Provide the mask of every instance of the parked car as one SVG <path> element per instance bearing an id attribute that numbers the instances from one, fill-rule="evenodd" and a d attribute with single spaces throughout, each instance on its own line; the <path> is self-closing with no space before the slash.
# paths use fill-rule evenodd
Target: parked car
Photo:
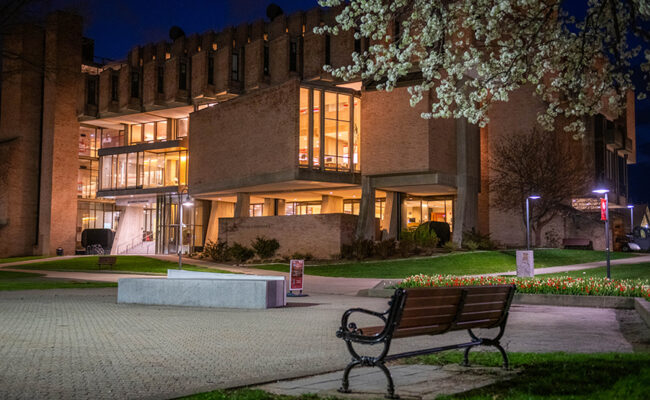
<path id="1" fill-rule="evenodd" d="M 642 227 L 636 226 L 631 234 L 627 235 L 624 243 L 622 243 L 622 251 L 650 251 L 650 229 Z"/>

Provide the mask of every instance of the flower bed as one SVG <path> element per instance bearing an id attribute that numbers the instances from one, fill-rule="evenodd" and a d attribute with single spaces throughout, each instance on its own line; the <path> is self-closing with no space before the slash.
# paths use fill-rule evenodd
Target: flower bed
<path id="1" fill-rule="evenodd" d="M 438 275 L 430 276 L 421 274 L 408 277 L 397 286 L 402 288 L 423 287 L 438 287 L 483 285 L 516 284 L 518 293 L 603 296 L 643 297 L 650 302 L 650 280 L 611 280 L 604 278 L 584 278 L 560 277 L 538 278 L 526 278 L 491 276 L 464 277 L 449 275 Z"/>

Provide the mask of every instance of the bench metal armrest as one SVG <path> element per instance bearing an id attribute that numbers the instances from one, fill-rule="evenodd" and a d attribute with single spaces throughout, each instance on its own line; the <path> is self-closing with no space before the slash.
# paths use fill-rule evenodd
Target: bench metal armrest
<path id="1" fill-rule="evenodd" d="M 341 326 L 336 333 L 336 336 L 345 340 L 362 341 L 373 341 L 378 336 L 367 336 L 360 333 L 355 323 L 348 323 L 349 317 L 354 313 L 360 313 L 370 315 L 378 318 L 382 320 L 385 325 L 387 321 L 386 315 L 390 312 L 386 311 L 382 313 L 360 308 L 347 309 L 343 315 L 341 321 Z"/>

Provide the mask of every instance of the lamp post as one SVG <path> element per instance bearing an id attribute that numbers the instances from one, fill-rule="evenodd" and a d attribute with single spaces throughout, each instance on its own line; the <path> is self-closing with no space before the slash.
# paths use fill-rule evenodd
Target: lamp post
<path id="1" fill-rule="evenodd" d="M 630 232 L 632 233 L 634 230 L 634 205 L 630 205 L 632 204 L 628 205 L 627 206 L 627 207 L 630 211 Z"/>
<path id="2" fill-rule="evenodd" d="M 183 206 L 192 206 L 193 202 L 190 197 L 187 187 L 178 192 L 179 200 L 179 233 L 178 256 L 178 268 L 182 270 L 182 257 L 183 235 Z M 182 196 L 185 192 L 185 197 Z"/>
<path id="3" fill-rule="evenodd" d="M 604 195 L 603 196 L 605 206 L 604 215 L 602 215 L 602 209 L 601 212 L 601 219 L 604 219 L 605 223 L 605 230 L 606 252 L 606 266 L 607 278 L 611 280 L 610 261 L 610 254 L 609 223 L 609 218 L 608 195 L 609 189 L 603 188 L 599 188 L 594 190 L 593 189 L 593 193 Z"/>
<path id="4" fill-rule="evenodd" d="M 529 208 L 529 200 L 535 200 L 540 198 L 540 196 L 538 195 L 531 195 L 526 198 L 526 223 L 527 243 L 527 250 L 530 250 L 530 227 Z"/>

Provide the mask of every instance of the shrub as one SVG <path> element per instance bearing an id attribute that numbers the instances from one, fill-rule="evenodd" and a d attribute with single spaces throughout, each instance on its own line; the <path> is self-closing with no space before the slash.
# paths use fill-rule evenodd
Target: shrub
<path id="1" fill-rule="evenodd" d="M 220 262 L 227 262 L 230 258 L 230 249 L 227 243 L 222 241 L 215 242 L 208 240 L 205 245 L 203 251 L 202 256 L 211 258 L 215 261 Z"/>
<path id="2" fill-rule="evenodd" d="M 415 231 L 410 229 L 405 229 L 400 232 L 400 237 L 398 250 L 401 257 L 407 257 L 417 252 L 417 248 L 414 237 Z"/>
<path id="3" fill-rule="evenodd" d="M 305 253 L 295 252 L 291 255 L 290 259 L 295 259 L 299 260 L 301 259 L 307 261 L 309 261 L 313 259 L 313 255 L 310 253 Z"/>
<path id="4" fill-rule="evenodd" d="M 435 232 L 436 235 L 439 239 L 439 245 L 443 245 L 451 239 L 451 232 L 449 224 L 445 222 L 430 221 L 422 224 L 417 228 L 425 226 L 431 231 Z"/>
<path id="5" fill-rule="evenodd" d="M 397 241 L 393 238 L 387 239 L 376 243 L 375 246 L 374 252 L 383 259 L 386 259 L 393 256 L 396 252 L 396 247 Z"/>
<path id="6" fill-rule="evenodd" d="M 478 249 L 479 248 L 479 244 L 473 241 L 469 240 L 463 242 L 463 247 L 468 250 L 470 251 L 474 251 Z"/>
<path id="7" fill-rule="evenodd" d="M 430 227 L 432 226 L 428 223 L 422 224 L 413 232 L 413 238 L 416 244 L 421 247 L 429 249 L 437 247 L 437 246 L 440 241 L 435 231 Z"/>
<path id="8" fill-rule="evenodd" d="M 341 257 L 347 259 L 351 259 L 362 260 L 373 256 L 375 248 L 374 242 L 371 240 L 356 238 L 348 245 L 341 245 Z"/>
<path id="9" fill-rule="evenodd" d="M 468 241 L 476 243 L 478 245 L 478 249 L 483 250 L 493 250 L 497 247 L 497 243 L 490 238 L 490 234 L 482 234 L 478 232 L 474 228 L 470 231 L 463 232 L 463 243 Z"/>
<path id="10" fill-rule="evenodd" d="M 451 241 L 446 242 L 443 247 L 446 250 L 451 251 L 455 251 L 458 249 L 458 245 L 455 242 Z"/>
<path id="11" fill-rule="evenodd" d="M 238 262 L 238 263 L 242 263 L 252 258 L 255 254 L 253 250 L 236 242 L 231 246 L 231 247 L 229 252 L 232 258 Z"/>
<path id="12" fill-rule="evenodd" d="M 545 233 L 545 239 L 546 247 L 555 248 L 559 248 L 560 246 L 561 241 L 560 236 L 554 229 L 552 229 L 546 232 Z"/>
<path id="13" fill-rule="evenodd" d="M 251 243 L 252 248 L 253 248 L 258 256 L 263 259 L 267 259 L 273 257 L 280 246 L 279 242 L 275 239 L 267 239 L 264 237 L 257 236 L 255 241 Z"/>

